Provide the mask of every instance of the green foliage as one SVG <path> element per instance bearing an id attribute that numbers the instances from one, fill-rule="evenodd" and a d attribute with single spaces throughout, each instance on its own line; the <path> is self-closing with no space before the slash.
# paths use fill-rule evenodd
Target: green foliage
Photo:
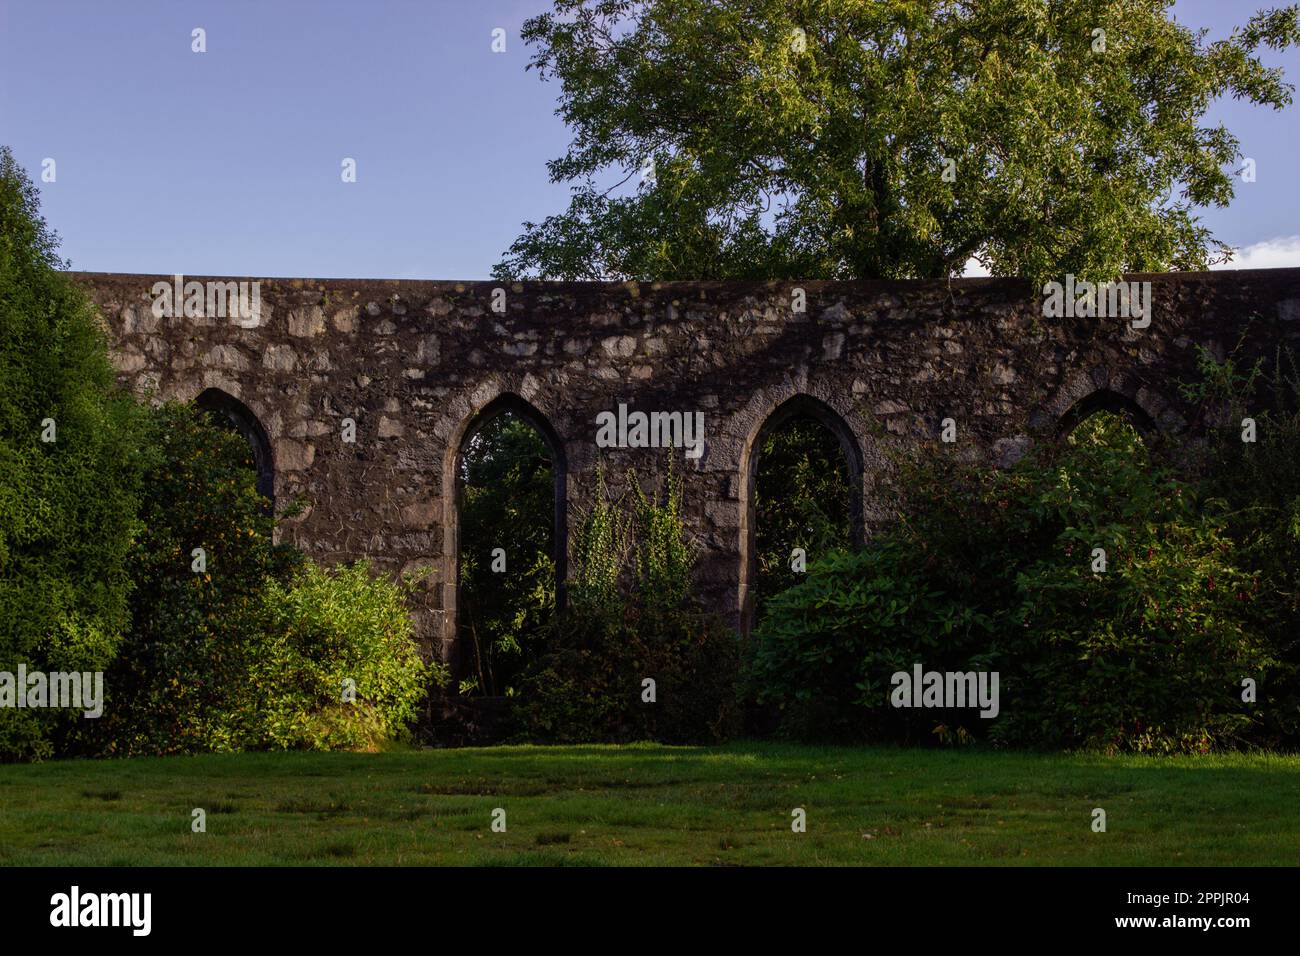
<path id="1" fill-rule="evenodd" d="M 851 741 L 869 739 L 919 740 L 941 715 L 886 707 L 890 676 L 922 661 L 927 669 L 964 670 L 987 665 L 991 634 L 988 617 L 965 606 L 948 582 L 930 578 L 902 539 L 888 537 L 857 553 L 835 551 L 811 563 L 805 580 L 771 598 L 758 630 L 747 679 L 760 703 L 778 707 L 781 734 L 800 738 Z"/>
<path id="2" fill-rule="evenodd" d="M 1236 545 L 1236 564 L 1255 582 L 1247 609 L 1251 629 L 1273 650 L 1276 665 L 1252 674 L 1259 687 L 1260 742 L 1272 748 L 1300 743 L 1300 456 L 1300 376 L 1291 349 L 1276 352 L 1271 361 L 1260 361 L 1243 368 L 1234 354 L 1219 362 L 1204 350 L 1201 355 L 1201 378 L 1187 387 L 1188 398 L 1199 399 L 1220 425 L 1211 429 L 1196 462 L 1209 494 L 1223 502 L 1228 533 Z M 1256 441 L 1242 441 L 1242 422 L 1247 416 L 1255 420 Z"/>
<path id="3" fill-rule="evenodd" d="M 543 639 L 540 633 L 554 615 L 556 580 L 554 555 L 555 472 L 544 438 L 524 420 L 506 411 L 483 424 L 471 438 L 461 459 L 462 503 L 460 525 L 460 628 L 462 645 L 470 656 L 472 686 L 481 694 L 514 696 L 521 671 L 535 658 Z M 496 548 L 505 549 L 506 571 L 494 571 L 492 552 Z"/>
<path id="4" fill-rule="evenodd" d="M 1010 703 L 995 735 L 1013 744 L 1082 745 L 1112 751 L 1199 751 L 1240 743 L 1256 718 L 1240 700 L 1240 680 L 1272 663 L 1268 647 L 1249 626 L 1248 608 L 1257 587 L 1253 578 L 1236 567 L 1234 546 L 1219 508 L 1165 468 L 1149 463 L 1133 430 L 1112 417 L 1096 416 L 1076 429 L 1058 458 L 1008 474 L 1002 490 L 1018 513 L 1016 525 L 1032 535 L 1045 526 L 1057 532 L 1050 547 L 1028 555 L 1016 578 L 1020 601 L 999 644 L 1008 670 L 1002 687 Z M 1093 572 L 1092 548 L 1106 549 L 1106 572 Z"/>
<path id="5" fill-rule="evenodd" d="M 774 598 L 758 630 L 751 682 L 759 699 L 781 707 L 785 733 L 913 737 L 924 722 L 1014 745 L 1145 751 L 1201 750 L 1240 743 L 1259 720 L 1239 700 L 1240 677 L 1262 672 L 1273 660 L 1268 645 L 1248 627 L 1257 581 L 1234 564 L 1234 545 L 1219 507 L 1149 457 L 1135 431 L 1113 415 L 1101 414 L 1086 420 L 1064 443 L 1038 450 L 1006 472 L 948 464 L 903 466 L 900 477 L 909 494 L 903 519 L 854 555 L 835 555 L 811 565 L 806 582 Z M 1002 716 L 987 722 L 971 711 L 895 710 L 889 706 L 889 677 L 917 663 L 927 670 L 998 670 Z M 1093 571 L 1095 547 L 1106 550 L 1106 571 Z"/>
<path id="6" fill-rule="evenodd" d="M 0 148 L 0 671 L 16 672 L 20 663 L 32 671 L 103 671 L 113 658 L 127 623 L 128 577 L 124 567 L 134 526 L 142 462 L 138 451 L 139 414 L 130 399 L 116 392 L 103 332 L 85 295 L 58 270 L 57 239 L 40 216 L 36 190 L 7 148 Z M 52 754 L 59 736 L 81 720 L 81 711 L 0 708 L 0 760 L 40 758 Z M 53 420 L 53 442 L 42 442 L 46 419 Z"/>
<path id="7" fill-rule="evenodd" d="M 88 729 L 94 748 L 111 753 L 164 753 L 236 748 L 246 732 L 229 724 L 230 693 L 252 666 L 245 653 L 256 628 L 266 582 L 272 574 L 287 574 L 296 552 L 272 545 L 273 520 L 257 492 L 249 448 L 242 437 L 188 406 L 172 402 L 152 410 L 144 446 L 149 457 L 140 512 L 140 529 L 127 566 L 133 583 L 130 631 L 106 679 L 106 713 Z M 204 548 L 206 572 L 194 572 L 192 552 Z"/>
<path id="8" fill-rule="evenodd" d="M 430 682 L 442 687 L 447 679 L 445 664 L 426 665 L 419 657 L 401 587 L 386 579 L 373 576 L 367 562 L 363 561 L 328 571 L 308 561 L 288 586 L 271 579 L 263 601 L 261 626 L 249 655 L 251 665 L 240 699 L 238 721 L 252 728 L 251 745 L 277 748 L 377 750 L 386 742 L 403 737 Z M 354 699 L 344 699 L 345 688 L 354 694 Z"/>
<path id="9" fill-rule="evenodd" d="M 631 511 L 605 496 L 603 477 L 599 482 L 600 494 L 581 524 L 568 609 L 556 620 L 545 654 L 529 672 L 514 714 L 523 734 L 536 741 L 625 741 L 651 739 L 669 743 L 714 742 L 728 738 L 736 730 L 739 713 L 736 689 L 740 649 L 734 632 L 697 602 L 692 587 L 693 556 L 684 536 L 680 477 L 670 467 L 661 499 L 647 495 L 631 475 Z M 655 702 L 645 701 L 646 679 L 654 680 Z"/>
<path id="10" fill-rule="evenodd" d="M 106 677 L 105 715 L 81 728 L 81 747 L 100 753 L 133 755 L 293 747 L 370 749 L 399 732 L 412 713 L 430 675 L 416 654 L 408 618 L 395 585 L 370 577 L 363 564 L 328 572 L 306 562 L 294 548 L 272 544 L 273 521 L 256 490 L 249 448 L 242 437 L 188 406 L 168 403 L 151 412 L 141 529 L 130 560 L 132 627 Z M 343 678 L 356 681 L 356 705 L 340 702 Z M 206 550 L 206 572 L 192 571 L 192 550 Z"/>
<path id="11" fill-rule="evenodd" d="M 691 572 L 694 565 L 694 556 L 685 539 L 681 518 L 682 496 L 681 479 L 670 456 L 663 503 L 659 503 L 647 496 L 633 475 L 630 482 L 633 498 L 635 586 L 639 600 L 646 610 L 648 619 L 658 620 L 671 614 L 686 604 L 691 594 Z"/>
<path id="12" fill-rule="evenodd" d="M 798 583 L 803 576 L 791 568 L 791 550 L 801 547 L 811 559 L 852 544 L 852 521 L 848 504 L 857 490 L 850 488 L 848 467 L 836 435 L 812 418 L 799 417 L 765 435 L 760 446 L 754 496 L 755 522 L 756 578 L 753 589 L 755 606 L 760 616 L 767 598 Z"/>
<path id="13" fill-rule="evenodd" d="M 1125 272 L 1200 268 L 1228 252 L 1199 220 L 1197 209 L 1230 202 L 1240 143 L 1225 127 L 1205 124 L 1208 105 L 1224 95 L 1277 109 L 1291 104 L 1292 87 L 1256 53 L 1289 48 L 1300 39 L 1296 7 L 1257 14 L 1228 38 L 1212 42 L 1172 19 L 1165 3 L 1148 0 L 1028 0 L 865 2 L 854 0 L 649 0 L 556 0 L 554 11 L 527 20 L 522 36 L 537 49 L 529 66 L 561 86 L 559 113 L 574 131 L 569 151 L 548 164 L 552 181 L 573 186 L 570 207 L 538 224 L 529 222 L 495 271 L 498 277 L 678 279 L 938 278 L 960 273 L 973 254 L 995 273 L 1041 279 L 1068 273 L 1103 282 Z M 652 161 L 655 173 L 634 189 L 620 188 Z"/>
<path id="14" fill-rule="evenodd" d="M 628 557 L 631 530 L 627 514 L 609 501 L 603 470 L 596 476 L 595 501 L 580 525 L 576 546 L 576 560 L 569 591 L 571 604 L 587 616 L 598 614 L 604 617 L 616 617 L 621 613 L 622 599 L 619 587 L 620 577 Z"/>

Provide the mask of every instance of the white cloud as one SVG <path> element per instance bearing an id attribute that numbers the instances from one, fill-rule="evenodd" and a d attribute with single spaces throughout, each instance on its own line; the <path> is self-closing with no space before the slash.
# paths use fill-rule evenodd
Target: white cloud
<path id="1" fill-rule="evenodd" d="M 1300 267 L 1300 234 L 1266 240 L 1233 250 L 1234 256 L 1231 262 L 1214 266 L 1215 270 Z"/>
<path id="2" fill-rule="evenodd" d="M 1233 259 L 1229 262 L 1212 266 L 1214 270 L 1243 269 L 1289 268 L 1300 267 L 1300 234 L 1273 238 L 1233 250 Z M 982 277 L 991 275 L 976 259 L 972 258 L 966 262 L 962 275 L 966 277 Z"/>

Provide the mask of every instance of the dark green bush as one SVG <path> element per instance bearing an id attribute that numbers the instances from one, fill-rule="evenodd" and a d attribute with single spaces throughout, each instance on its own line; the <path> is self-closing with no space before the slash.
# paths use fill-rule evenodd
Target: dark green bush
<path id="1" fill-rule="evenodd" d="M 1097 415 L 1077 428 L 1066 446 L 1004 476 L 1004 494 L 1028 535 L 1045 526 L 1057 532 L 1051 545 L 1026 555 L 1017 572 L 1018 602 L 997 645 L 1006 670 L 1004 718 L 994 730 L 999 739 L 1019 745 L 1084 746 L 1112 751 L 1200 751 L 1243 743 L 1258 715 L 1240 700 L 1241 678 L 1258 674 L 1272 662 L 1268 646 L 1248 624 L 1257 581 L 1239 568 L 1221 505 L 1149 458 L 1131 427 Z M 1106 550 L 1107 571 L 1092 571 L 1092 549 Z"/>
<path id="2" fill-rule="evenodd" d="M 106 678 L 106 713 L 87 730 L 86 746 L 99 753 L 154 754 L 288 747 L 372 749 L 400 732 L 412 715 L 430 673 L 419 659 L 398 587 L 372 578 L 363 564 L 328 573 L 305 561 L 294 548 L 272 544 L 273 520 L 258 492 L 245 440 L 187 406 L 172 404 L 155 409 L 151 417 L 150 466 L 146 477 L 141 530 L 129 565 L 134 585 L 131 630 Z M 193 571 L 193 549 L 206 551 L 206 571 Z M 343 680 L 355 681 L 355 703 L 343 701 Z"/>
<path id="3" fill-rule="evenodd" d="M 1227 532 L 1236 545 L 1236 565 L 1256 583 L 1246 608 L 1251 632 L 1261 637 L 1276 662 L 1254 674 L 1258 687 L 1256 742 L 1269 748 L 1300 746 L 1300 454 L 1300 372 L 1293 351 L 1283 348 L 1268 361 L 1259 361 L 1243 367 L 1234 354 L 1219 362 L 1206 352 L 1201 353 L 1201 378 L 1185 387 L 1186 395 L 1216 413 L 1205 444 L 1196 447 L 1193 461 L 1203 479 L 1206 493 L 1224 502 Z M 1255 442 L 1243 441 L 1242 422 L 1248 417 L 1255 421 Z"/>
<path id="4" fill-rule="evenodd" d="M 248 732 L 230 725 L 230 694 L 249 671 L 248 647 L 257 627 L 266 584 L 273 574 L 287 575 L 298 558 L 292 549 L 273 546 L 273 521 L 256 489 L 248 445 L 240 436 L 186 405 L 166 404 L 151 411 L 146 446 L 149 459 L 140 514 L 140 528 L 128 564 L 132 583 L 130 631 L 106 679 L 106 713 L 91 730 L 97 750 L 124 754 L 190 752 L 230 747 Z M 199 574 L 193 570 L 195 548 L 204 549 L 206 570 Z"/>
<path id="5" fill-rule="evenodd" d="M 693 595 L 691 580 L 693 558 L 682 533 L 680 480 L 670 472 L 663 503 L 649 499 L 632 480 L 634 500 L 629 519 L 618 505 L 606 501 L 602 485 L 597 502 L 581 526 L 569 605 L 552 626 L 545 653 L 529 672 L 514 708 L 514 717 L 527 739 L 553 742 L 657 740 L 668 743 L 717 742 L 735 733 L 740 715 L 737 693 L 739 646 L 735 633 L 716 615 L 705 611 Z M 646 702 L 647 679 L 654 681 L 655 702 Z"/>
<path id="6" fill-rule="evenodd" d="M 0 148 L 0 671 L 16 672 L 20 664 L 33 671 L 104 671 L 116 653 L 128 620 L 126 559 L 136 518 L 137 491 L 143 466 L 138 451 L 139 416 L 132 400 L 117 392 L 103 334 L 91 304 L 73 282 L 57 271 L 64 265 L 54 253 L 58 242 L 39 214 L 36 190 L 7 148 Z M 77 710 L 4 708 L 0 710 L 0 760 L 40 758 L 54 753 L 59 737 L 86 722 Z M 55 441 L 41 441 L 50 420 Z"/>
<path id="7" fill-rule="evenodd" d="M 887 705 L 891 676 L 920 662 L 929 670 L 985 669 L 992 664 L 992 625 L 988 614 L 969 602 L 961 583 L 935 572 L 901 534 L 892 534 L 857 552 L 834 552 L 810 564 L 805 580 L 773 597 L 754 636 L 753 653 L 747 669 L 747 683 L 759 703 L 777 708 L 781 734 L 798 738 L 841 741 L 880 740 L 918 741 L 944 721 L 978 730 L 974 716 L 892 708 Z"/>
<path id="8" fill-rule="evenodd" d="M 1259 718 L 1239 700 L 1240 680 L 1270 666 L 1270 649 L 1248 626 L 1257 580 L 1237 568 L 1222 508 L 1149 458 L 1135 432 L 1113 416 L 1097 415 L 1082 424 L 1064 443 L 1040 449 L 1006 472 L 947 464 L 902 467 L 898 492 L 905 497 L 904 515 L 858 554 L 833 556 L 810 566 L 808 580 L 774 599 L 757 632 L 751 674 L 753 693 L 781 708 L 783 732 L 797 735 L 914 737 L 925 722 L 1014 745 L 1148 751 L 1200 750 L 1242 742 Z M 1000 715 L 996 720 L 925 710 L 895 710 L 889 706 L 889 677 L 917 663 L 927 670 L 997 670 L 1000 675 Z M 1106 572 L 1093 572 L 1093 549 L 1106 550 Z"/>

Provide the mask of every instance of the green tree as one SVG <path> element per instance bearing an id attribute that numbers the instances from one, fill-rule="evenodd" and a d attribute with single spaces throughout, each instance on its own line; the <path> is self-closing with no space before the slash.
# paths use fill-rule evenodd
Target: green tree
<path id="1" fill-rule="evenodd" d="M 101 671 L 112 661 L 127 623 L 128 576 L 124 567 L 134 528 L 142 461 L 138 449 L 139 415 L 131 398 L 117 391 L 102 329 L 88 299 L 59 269 L 66 267 L 56 254 L 57 239 L 40 215 L 36 189 L 7 148 L 0 148 L 0 671 Z M 0 759 L 24 759 L 52 754 L 57 735 L 80 717 L 81 711 L 0 708 Z"/>
<path id="2" fill-rule="evenodd" d="M 191 407 L 171 402 L 150 411 L 144 445 L 148 459 L 138 533 L 127 563 L 132 583 L 130 631 L 106 679 L 106 714 L 86 731 L 89 749 L 117 754 L 196 752 L 211 749 L 240 749 L 251 731 L 231 726 L 231 697 L 252 666 L 246 653 L 256 631 L 265 589 L 273 573 L 286 574 L 298 556 L 292 548 L 273 545 L 273 521 L 256 489 L 249 446 L 240 435 Z M 203 548 L 204 571 L 194 571 L 195 548 Z"/>
<path id="3" fill-rule="evenodd" d="M 556 0 L 555 10 L 527 20 L 522 35 L 537 48 L 529 67 L 561 84 L 558 113 L 574 131 L 568 152 L 548 164 L 552 181 L 573 185 L 569 209 L 525 228 L 494 272 L 500 279 L 532 275 L 555 279 L 938 278 L 959 274 L 971 255 L 999 274 L 1041 278 L 1066 272 L 1103 281 L 1124 271 L 1203 267 L 1227 251 L 1200 221 L 1197 209 L 1230 201 L 1239 142 L 1225 127 L 1206 125 L 1205 112 L 1215 97 L 1228 96 L 1279 109 L 1291 102 L 1293 88 L 1255 55 L 1260 48 L 1283 49 L 1300 40 L 1296 6 L 1257 14 L 1228 38 L 1213 42 L 1169 18 L 1170 2 L 1142 0 Z"/>

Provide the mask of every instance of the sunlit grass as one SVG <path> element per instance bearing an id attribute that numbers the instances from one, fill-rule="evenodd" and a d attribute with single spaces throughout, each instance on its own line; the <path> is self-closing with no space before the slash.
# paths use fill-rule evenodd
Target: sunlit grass
<path id="1" fill-rule="evenodd" d="M 69 761 L 0 768 L 0 865 L 476 864 L 481 865 L 875 864 L 1292 865 L 1300 861 L 1300 757 L 1231 755 L 1168 759 L 878 748 L 822 748 L 743 743 L 723 748 L 609 747 L 518 747 L 369 754 L 255 754 L 104 761 Z M 807 810 L 807 833 L 791 833 L 791 810 Z M 207 833 L 191 833 L 192 809 L 205 809 Z M 1106 810 L 1107 833 L 1092 832 L 1092 811 Z M 506 833 L 490 829 L 495 808 L 506 810 Z"/>

